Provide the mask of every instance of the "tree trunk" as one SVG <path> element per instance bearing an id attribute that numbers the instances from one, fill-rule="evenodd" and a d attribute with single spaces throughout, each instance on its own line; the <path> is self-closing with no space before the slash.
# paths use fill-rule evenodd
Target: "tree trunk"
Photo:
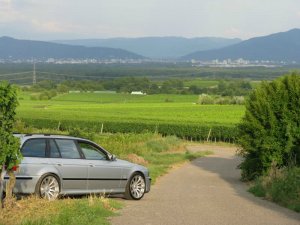
<path id="1" fill-rule="evenodd" d="M 9 174 L 9 180 L 6 185 L 6 192 L 5 203 L 5 207 L 12 207 L 14 205 L 15 201 L 14 197 L 13 196 L 13 189 L 15 185 L 16 181 L 16 178 L 13 170 L 9 170 L 10 171 L 7 171 L 8 176 Z"/>
<path id="2" fill-rule="evenodd" d="M 3 207 L 3 201 L 4 183 L 3 185 L 4 181 L 4 177 L 6 173 L 4 165 L 3 165 L 1 169 L 0 180 L 0 211 Z"/>

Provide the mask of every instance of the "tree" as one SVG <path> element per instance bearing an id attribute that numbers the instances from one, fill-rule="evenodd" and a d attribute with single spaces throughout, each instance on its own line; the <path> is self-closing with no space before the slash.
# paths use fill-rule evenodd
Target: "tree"
<path id="1" fill-rule="evenodd" d="M 18 105 L 16 89 L 5 81 L 0 84 L 0 171 L 1 175 L 0 180 L 0 201 L 2 201 L 3 187 L 3 179 L 6 172 L 10 178 L 6 186 L 6 196 L 7 202 L 12 202 L 12 190 L 15 184 L 15 180 L 14 170 L 19 163 L 21 159 L 21 154 L 19 149 L 20 145 L 19 143 L 19 139 L 13 136 L 13 126 L 15 121 L 16 109 L 17 105 Z"/>
<path id="2" fill-rule="evenodd" d="M 264 82 L 252 92 L 246 102 L 246 112 L 238 128 L 239 132 L 239 137 L 238 141 L 241 147 L 240 154 L 244 157 L 244 161 L 240 165 L 242 172 L 242 179 L 249 180 L 261 175 L 267 174 L 272 166 L 283 167 L 293 165 L 300 165 L 300 74 L 294 73 L 287 75 L 272 82 Z"/>

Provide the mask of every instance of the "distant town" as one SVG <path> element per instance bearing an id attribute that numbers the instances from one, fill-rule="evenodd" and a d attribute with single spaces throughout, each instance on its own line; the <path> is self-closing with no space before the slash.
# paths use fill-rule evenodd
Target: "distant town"
<path id="1" fill-rule="evenodd" d="M 264 67 L 268 68 L 285 66 L 292 65 L 296 65 L 300 64 L 295 61 L 290 62 L 286 61 L 259 60 L 246 60 L 242 58 L 234 60 L 232 59 L 218 60 L 218 59 L 207 61 L 193 60 L 195 59 L 189 60 L 163 59 L 99 59 L 93 58 L 79 59 L 75 59 L 71 58 L 63 59 L 47 58 L 49 59 L 0 59 L 0 64 L 11 63 L 34 63 L 57 64 L 131 64 L 154 63 L 188 63 L 195 67 L 230 68 L 255 67 Z"/>

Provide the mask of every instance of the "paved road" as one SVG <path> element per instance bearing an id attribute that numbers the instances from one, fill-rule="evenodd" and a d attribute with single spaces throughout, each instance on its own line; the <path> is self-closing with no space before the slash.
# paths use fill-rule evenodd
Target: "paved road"
<path id="1" fill-rule="evenodd" d="M 142 201 L 125 201 L 126 206 L 121 211 L 119 216 L 112 218 L 112 225 L 201 225 L 290 225 L 300 225 L 300 214 L 294 212 L 262 199 L 258 198 L 247 192 L 247 185 L 239 181 L 240 173 L 236 168 L 240 161 L 235 155 L 235 149 L 215 146 L 198 145 L 189 147 L 191 151 L 214 150 L 214 155 L 198 159 L 190 163 L 186 163 L 182 167 L 173 170 L 168 174 L 161 178 L 152 188 L 151 192 L 146 195 Z"/>

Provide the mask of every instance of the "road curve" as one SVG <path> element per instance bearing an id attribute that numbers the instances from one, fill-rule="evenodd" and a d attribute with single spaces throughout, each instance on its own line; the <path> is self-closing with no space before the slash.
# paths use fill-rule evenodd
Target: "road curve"
<path id="1" fill-rule="evenodd" d="M 239 157 L 235 156 L 235 149 L 227 147 L 208 145 L 199 145 L 195 146 L 188 146 L 191 151 L 213 150 L 214 154 L 207 157 L 197 159 L 190 163 L 186 163 L 181 167 L 173 170 L 168 174 L 162 177 L 152 188 L 151 192 L 145 195 L 144 199 L 140 201 L 125 201 L 125 207 L 120 211 L 120 215 L 112 218 L 111 221 L 113 225 L 201 225 L 300 225 L 300 214 L 284 208 L 265 200 L 258 198 L 247 192 L 248 186 L 240 181 L 240 171 L 236 169 L 240 161 Z"/>

